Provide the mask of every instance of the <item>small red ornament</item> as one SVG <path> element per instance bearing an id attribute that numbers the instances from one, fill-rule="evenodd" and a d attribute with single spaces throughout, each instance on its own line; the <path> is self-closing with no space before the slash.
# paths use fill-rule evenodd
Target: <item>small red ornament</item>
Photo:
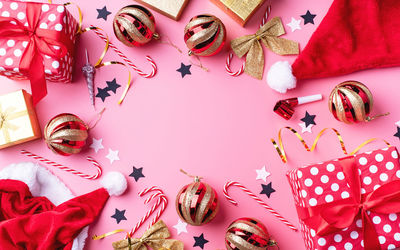
<path id="1" fill-rule="evenodd" d="M 154 31 L 156 30 L 155 21 L 153 14 L 147 9 L 139 5 L 130 5 L 125 7 L 118 11 L 114 18 L 113 23 L 114 33 L 119 40 L 126 45 L 130 47 L 143 45 L 149 42 L 153 39 L 159 39 L 159 35 Z"/>
<path id="2" fill-rule="evenodd" d="M 47 124 L 44 129 L 44 135 L 47 145 L 54 153 L 66 156 L 79 153 L 86 144 L 86 141 L 88 137 L 88 126 L 77 116 L 72 114 L 64 113 L 56 116 L 50 120 Z"/>
<path id="3" fill-rule="evenodd" d="M 204 14 L 193 17 L 190 21 L 186 26 L 184 32 L 184 40 L 189 50 L 188 54 L 191 55 L 192 54 L 200 56 L 211 56 L 216 54 L 221 51 L 225 43 L 226 39 L 226 30 L 224 25 L 219 18 L 212 15 L 208 15 Z"/>
<path id="4" fill-rule="evenodd" d="M 215 190 L 209 185 L 203 182 L 200 182 L 200 178 L 196 177 L 194 182 L 183 187 L 179 192 L 176 198 L 176 209 L 178 214 L 180 218 L 186 222 L 191 225 L 198 226 L 203 225 L 211 221 L 216 215 L 219 209 L 219 204 L 217 194 Z"/>
<path id="5" fill-rule="evenodd" d="M 370 112 L 372 111 L 373 105 L 373 99 L 372 94 L 368 88 L 363 84 L 359 82 L 355 81 L 346 81 L 336 86 L 330 95 L 329 100 L 329 107 L 330 111 L 334 116 L 338 120 L 344 122 L 348 124 L 366 121 L 370 121 L 376 118 L 382 116 L 390 114 L 388 113 L 372 117 L 369 117 Z"/>
<path id="6" fill-rule="evenodd" d="M 225 245 L 228 250 L 264 250 L 268 248 L 268 247 L 277 246 L 276 241 L 271 239 L 267 230 L 265 226 L 259 221 L 255 219 L 251 218 L 241 218 L 234 221 L 228 228 L 226 232 L 225 239 Z"/>

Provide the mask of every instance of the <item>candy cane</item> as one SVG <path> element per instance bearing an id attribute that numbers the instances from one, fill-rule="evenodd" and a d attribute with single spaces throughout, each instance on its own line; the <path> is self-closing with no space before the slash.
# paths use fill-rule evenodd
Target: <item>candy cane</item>
<path id="1" fill-rule="evenodd" d="M 86 179 L 90 179 L 92 180 L 96 179 L 100 177 L 102 173 L 102 169 L 99 163 L 91 157 L 89 156 L 88 155 L 87 159 L 93 166 L 97 168 L 97 173 L 93 175 L 89 175 L 73 169 L 62 165 L 55 162 L 42 157 L 25 150 L 21 150 L 21 154 L 27 156 L 44 163 L 51 166 L 55 167 L 59 169 L 70 173 L 81 177 Z"/>
<path id="2" fill-rule="evenodd" d="M 97 29 L 93 29 L 94 32 L 105 42 L 107 42 L 107 39 L 109 43 L 109 47 L 113 49 L 128 65 L 132 67 L 134 71 L 135 71 L 141 76 L 145 78 L 152 78 L 157 72 L 157 67 L 154 61 L 150 56 L 146 56 L 146 60 L 150 63 L 152 67 L 152 71 L 151 72 L 147 74 L 145 73 L 141 70 L 121 51 L 110 41 L 107 38 L 104 34 L 103 34 Z M 95 26 L 90 26 L 93 27 Z"/>
<path id="3" fill-rule="evenodd" d="M 231 181 L 226 183 L 223 189 L 223 193 L 224 195 L 228 200 L 230 202 L 235 205 L 237 205 L 237 202 L 230 197 L 227 190 L 230 186 L 234 186 L 238 187 L 262 206 L 268 211 L 271 213 L 291 229 L 297 232 L 297 228 L 282 216 L 272 208 L 268 205 L 252 192 L 241 184 L 237 182 Z"/>
<path id="4" fill-rule="evenodd" d="M 161 206 L 158 212 L 150 224 L 149 227 L 153 225 L 157 222 L 164 211 L 168 202 L 167 198 L 163 192 L 162 190 L 157 187 L 153 186 L 154 187 L 144 189 L 144 190 L 139 193 L 139 196 L 142 197 L 147 194 L 147 193 L 156 191 L 156 193 L 147 198 L 144 203 L 146 204 L 150 202 L 152 200 L 156 198 L 158 198 L 157 202 L 153 205 L 151 209 L 147 211 L 147 212 L 135 226 L 128 234 L 129 237 L 132 237 L 135 233 L 144 223 L 150 216 L 150 215 L 154 213 L 157 208 L 161 205 Z"/>
<path id="5" fill-rule="evenodd" d="M 260 26 L 260 29 L 263 25 L 264 26 L 268 19 L 271 12 L 271 6 L 270 2 L 269 2 L 265 12 L 262 19 Z"/>
<path id="6" fill-rule="evenodd" d="M 227 72 L 230 76 L 236 77 L 241 75 L 244 71 L 245 67 L 245 63 L 243 63 L 241 67 L 238 71 L 234 72 L 232 71 L 230 67 L 231 61 L 233 57 L 233 53 L 229 53 L 228 57 L 226 59 L 226 63 L 225 68 Z"/>

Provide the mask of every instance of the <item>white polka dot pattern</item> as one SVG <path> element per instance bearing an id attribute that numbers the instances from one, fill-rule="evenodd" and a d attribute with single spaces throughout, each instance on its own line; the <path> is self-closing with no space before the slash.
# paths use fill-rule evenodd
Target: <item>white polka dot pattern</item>
<path id="1" fill-rule="evenodd" d="M 58 31 L 64 34 L 75 44 L 76 37 L 75 32 L 78 26 L 77 22 L 69 12 L 65 8 L 62 4 L 42 4 L 42 12 L 40 17 L 39 28 L 42 29 Z M 12 79 L 23 80 L 27 79 L 26 76 L 19 72 L 18 66 L 25 49 L 28 45 L 28 41 L 23 41 L 4 39 L 0 39 L 0 67 L 1 65 L 0 75 L 6 76 Z M 60 59 L 48 57 L 43 59 L 45 70 L 46 79 L 55 82 L 71 82 L 74 60 L 69 52 L 68 52 L 66 56 Z M 0 15 L 4 17 L 14 17 L 28 27 L 28 25 L 26 18 L 26 3 L 18 1 L 2 1 L 0 4 Z"/>
<path id="2" fill-rule="evenodd" d="M 312 207 L 348 198 L 351 196 L 351 191 L 345 177 L 340 164 L 340 160 L 334 160 L 318 164 L 312 164 L 298 170 L 293 170 L 288 173 L 288 177 L 290 182 L 295 199 L 296 204 L 303 206 Z M 371 152 L 357 155 L 355 157 L 361 182 L 361 194 L 370 193 L 385 184 L 395 180 L 400 180 L 400 164 L 397 150 L 392 146 L 388 149 L 384 150 L 376 150 Z M 319 236 L 311 229 L 301 222 L 301 231 L 305 241 L 306 249 L 322 249 L 326 250 L 343 249 L 364 249 L 363 233 L 362 228 L 362 221 L 359 216 L 350 227 L 329 235 Z M 394 249 L 400 247 L 400 219 L 399 215 L 394 213 L 385 215 L 369 211 L 367 213 L 371 220 L 379 237 L 379 241 L 383 249 Z"/>

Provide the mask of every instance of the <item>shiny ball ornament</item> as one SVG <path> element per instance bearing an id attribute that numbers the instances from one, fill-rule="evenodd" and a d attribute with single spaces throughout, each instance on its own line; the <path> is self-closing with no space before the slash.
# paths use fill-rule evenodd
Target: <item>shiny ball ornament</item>
<path id="1" fill-rule="evenodd" d="M 219 204 L 217 194 L 215 190 L 209 185 L 203 182 L 200 182 L 197 177 L 194 182 L 190 184 L 183 187 L 179 192 L 176 198 L 176 209 L 179 216 L 182 220 L 191 225 L 198 226 L 203 225 L 213 220 L 217 213 L 219 209 Z"/>
<path id="2" fill-rule="evenodd" d="M 66 156 L 79 153 L 83 148 L 86 144 L 86 141 L 88 137 L 88 126 L 77 116 L 72 114 L 64 113 L 56 116 L 50 120 L 47 124 L 44 129 L 44 137 L 47 145 L 54 153 Z"/>
<path id="3" fill-rule="evenodd" d="M 155 21 L 154 17 L 151 12 L 147 9 L 139 5 L 129 5 L 119 10 L 115 16 L 113 22 L 114 34 L 121 42 L 130 47 L 143 45 L 149 42 L 153 39 L 159 39 L 159 35 L 155 31 Z"/>
<path id="4" fill-rule="evenodd" d="M 231 250 L 264 250 L 268 248 L 268 247 L 277 246 L 276 241 L 270 239 L 269 233 L 264 225 L 259 221 L 255 219 L 251 218 L 241 218 L 234 221 L 227 229 L 225 237 L 225 241 L 226 249 Z"/>
<path id="5" fill-rule="evenodd" d="M 184 40 L 189 50 L 188 54 L 191 55 L 193 54 L 199 56 L 211 56 L 216 54 L 221 51 L 225 43 L 226 39 L 226 30 L 224 25 L 219 18 L 209 15 L 204 14 L 193 17 L 190 21 L 186 26 L 184 32 Z"/>
<path id="6" fill-rule="evenodd" d="M 344 122 L 348 124 L 366 121 L 373 119 L 368 116 L 372 110 L 373 104 L 373 99 L 372 94 L 368 88 L 363 84 L 359 82 L 355 81 L 346 81 L 336 86 L 330 95 L 329 100 L 329 107 L 330 111 L 334 116 L 338 120 Z"/>

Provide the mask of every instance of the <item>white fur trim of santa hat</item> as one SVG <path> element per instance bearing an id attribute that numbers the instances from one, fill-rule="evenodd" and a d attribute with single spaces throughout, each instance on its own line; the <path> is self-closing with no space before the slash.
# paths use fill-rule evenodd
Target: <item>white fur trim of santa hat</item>
<path id="1" fill-rule="evenodd" d="M 270 68 L 267 75 L 267 82 L 270 87 L 280 93 L 286 93 L 288 89 L 292 89 L 296 87 L 296 78 L 293 74 L 291 65 L 286 61 L 278 61 L 270 67 Z"/>
<path id="2" fill-rule="evenodd" d="M 113 195 L 118 196 L 124 193 L 127 187 L 127 181 L 123 174 L 119 172 L 108 172 L 100 181 L 100 182 L 107 191 L 111 197 Z"/>
<path id="3" fill-rule="evenodd" d="M 11 164 L 0 171 L 0 179 L 8 179 L 21 181 L 25 183 L 34 197 L 39 197 L 43 196 L 49 199 L 56 206 L 75 197 L 71 191 L 62 181 L 46 169 L 38 164 L 30 162 L 22 162 L 24 163 Z M 84 247 L 86 239 L 88 235 L 88 226 L 84 228 L 74 240 L 73 243 L 72 250 L 82 250 Z"/>

